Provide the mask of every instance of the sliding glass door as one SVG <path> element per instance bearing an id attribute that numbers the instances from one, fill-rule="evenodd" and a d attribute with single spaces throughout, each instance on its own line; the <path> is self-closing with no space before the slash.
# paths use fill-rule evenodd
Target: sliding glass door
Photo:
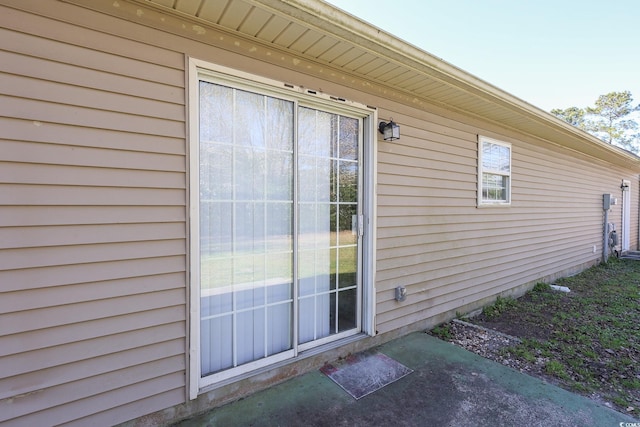
<path id="1" fill-rule="evenodd" d="M 298 110 L 298 158 L 299 196 L 298 269 L 299 333 L 299 343 L 303 344 L 358 327 L 359 311 L 358 267 L 359 263 L 358 236 L 359 214 L 358 210 L 359 166 L 359 120 L 301 106 Z"/>
<path id="2" fill-rule="evenodd" d="M 222 372 L 247 370 L 283 358 L 293 357 L 298 351 L 361 331 L 362 266 L 361 159 L 363 118 L 334 111 L 297 100 L 200 79 L 198 93 L 199 100 L 198 189 L 198 244 L 200 324 L 200 369 L 202 378 Z"/>

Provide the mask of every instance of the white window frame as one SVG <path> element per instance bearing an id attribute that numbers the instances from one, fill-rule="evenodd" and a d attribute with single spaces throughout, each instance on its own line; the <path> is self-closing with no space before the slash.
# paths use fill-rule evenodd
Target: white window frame
<path id="1" fill-rule="evenodd" d="M 195 399 L 199 394 L 240 375 L 236 372 L 228 376 L 224 373 L 217 376 L 215 383 L 206 377 L 201 379 L 200 352 L 200 312 L 199 241 L 192 236 L 199 236 L 199 113 L 198 85 L 201 75 L 219 76 L 246 86 L 259 93 L 268 92 L 301 99 L 308 105 L 356 112 L 364 117 L 363 142 L 367 147 L 363 149 L 362 165 L 363 189 L 364 194 L 362 208 L 365 213 L 363 223 L 364 236 L 361 267 L 362 271 L 361 327 L 362 333 L 371 336 L 375 336 L 375 276 L 376 208 L 377 142 L 375 127 L 377 120 L 377 111 L 371 107 L 282 82 L 269 79 L 193 58 L 188 58 L 188 115 L 189 119 L 188 150 L 188 178 L 190 187 L 188 200 L 189 270 L 187 274 L 189 286 L 189 326 L 188 349 L 189 382 L 188 389 L 190 399 Z M 246 365 L 246 373 L 266 366 L 260 360 Z M 295 362 L 302 353 L 296 354 L 287 353 L 283 360 Z M 341 341 L 334 341 L 328 345 L 334 347 Z M 274 358 L 267 366 L 279 361 Z M 314 347 L 314 351 L 323 347 Z"/>
<path id="2" fill-rule="evenodd" d="M 478 174 L 477 179 L 478 183 L 477 194 L 477 203 L 478 207 L 495 207 L 504 206 L 506 207 L 511 205 L 512 170 L 512 144 L 507 142 L 501 141 L 480 135 L 478 135 Z M 485 169 L 483 166 L 483 148 L 485 143 L 502 146 L 508 148 L 509 152 L 509 170 L 506 174 L 504 171 L 489 169 Z M 506 200 L 487 200 L 483 198 L 483 178 L 485 174 L 499 175 L 507 178 L 506 193 Z"/>

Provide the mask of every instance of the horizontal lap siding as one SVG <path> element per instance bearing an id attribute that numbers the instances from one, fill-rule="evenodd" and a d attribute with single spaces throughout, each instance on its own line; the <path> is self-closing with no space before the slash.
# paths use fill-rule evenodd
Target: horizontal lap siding
<path id="1" fill-rule="evenodd" d="M 517 286 L 600 258 L 601 193 L 615 192 L 621 178 L 631 179 L 626 170 L 610 170 L 602 164 L 538 141 L 533 144 L 493 126 L 488 133 L 476 120 L 440 111 L 438 115 L 393 104 L 358 90 L 243 58 L 226 51 L 69 5 L 42 1 L 42 11 L 60 17 L 59 21 L 0 6 L 0 97 L 0 314 L 0 418 L 22 426 L 64 423 L 75 425 L 109 425 L 179 404 L 185 400 L 186 194 L 184 53 L 281 80 L 313 85 L 378 108 L 380 117 L 394 117 L 402 126 L 402 139 L 390 143 L 378 140 L 377 189 L 377 331 L 385 332 L 450 311 Z M 476 208 L 477 133 L 513 142 L 513 205 L 507 209 Z M 632 231 L 637 234 L 638 179 L 632 180 Z M 400 304 L 393 299 L 394 286 L 408 286 L 408 300 Z M 619 209 L 612 211 L 611 220 L 620 223 Z M 88 23 L 113 35 L 81 26 Z M 632 245 L 637 247 L 637 236 L 631 235 Z"/>
<path id="2" fill-rule="evenodd" d="M 421 121 L 401 111 L 381 112 L 381 117 L 393 116 L 402 124 L 402 138 L 392 143 L 379 142 L 377 197 L 378 202 L 377 261 L 377 331 L 384 332 L 451 311 L 530 282 L 600 260 L 602 248 L 602 219 L 601 194 L 611 192 L 621 201 L 620 180 L 635 176 L 630 171 L 609 168 L 606 164 L 540 141 L 524 141 L 514 136 L 509 137 L 433 115 Z M 504 208 L 476 208 L 477 180 L 477 134 L 483 134 L 512 143 L 512 205 Z M 397 286 L 407 286 L 408 299 L 401 303 L 395 301 L 393 289 Z M 632 212 L 632 247 L 637 246 L 637 207 Z M 612 210 L 610 219 L 620 229 L 620 206 Z M 632 192 L 632 207 L 638 196 Z"/>
<path id="3" fill-rule="evenodd" d="M 186 299 L 186 178 L 184 58 L 181 54 L 14 10 L 0 7 L 0 68 L 2 87 L 0 101 L 0 213 L 0 420 L 17 425 L 48 425 L 67 423 L 110 425 L 185 401 Z"/>

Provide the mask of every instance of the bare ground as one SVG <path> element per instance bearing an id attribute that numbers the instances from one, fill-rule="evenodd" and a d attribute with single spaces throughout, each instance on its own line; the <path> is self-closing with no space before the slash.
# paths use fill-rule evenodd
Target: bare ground
<path id="1" fill-rule="evenodd" d="M 556 282 L 571 289 L 569 293 L 554 291 L 542 284 L 518 300 L 501 299 L 474 318 L 453 321 L 435 328 L 429 333 L 482 356 L 564 388 L 582 394 L 619 411 L 639 418 L 640 411 L 640 261 L 616 261 L 604 266 L 597 266 L 578 276 Z"/>

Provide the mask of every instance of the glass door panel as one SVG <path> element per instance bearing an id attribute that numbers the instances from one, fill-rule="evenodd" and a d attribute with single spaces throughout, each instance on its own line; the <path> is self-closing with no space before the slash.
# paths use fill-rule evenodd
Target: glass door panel
<path id="1" fill-rule="evenodd" d="M 200 85 L 200 247 L 201 375 L 205 376 L 279 353 L 293 348 L 293 238 L 292 234 L 293 208 L 293 143 L 294 103 L 287 101 L 202 81 Z"/>
<path id="2" fill-rule="evenodd" d="M 358 234 L 359 196 L 358 190 L 359 174 L 359 120 L 300 106 L 298 110 L 298 203 L 300 215 L 298 224 L 299 320 L 299 344 L 306 343 L 358 328 L 359 298 L 359 238 Z"/>

